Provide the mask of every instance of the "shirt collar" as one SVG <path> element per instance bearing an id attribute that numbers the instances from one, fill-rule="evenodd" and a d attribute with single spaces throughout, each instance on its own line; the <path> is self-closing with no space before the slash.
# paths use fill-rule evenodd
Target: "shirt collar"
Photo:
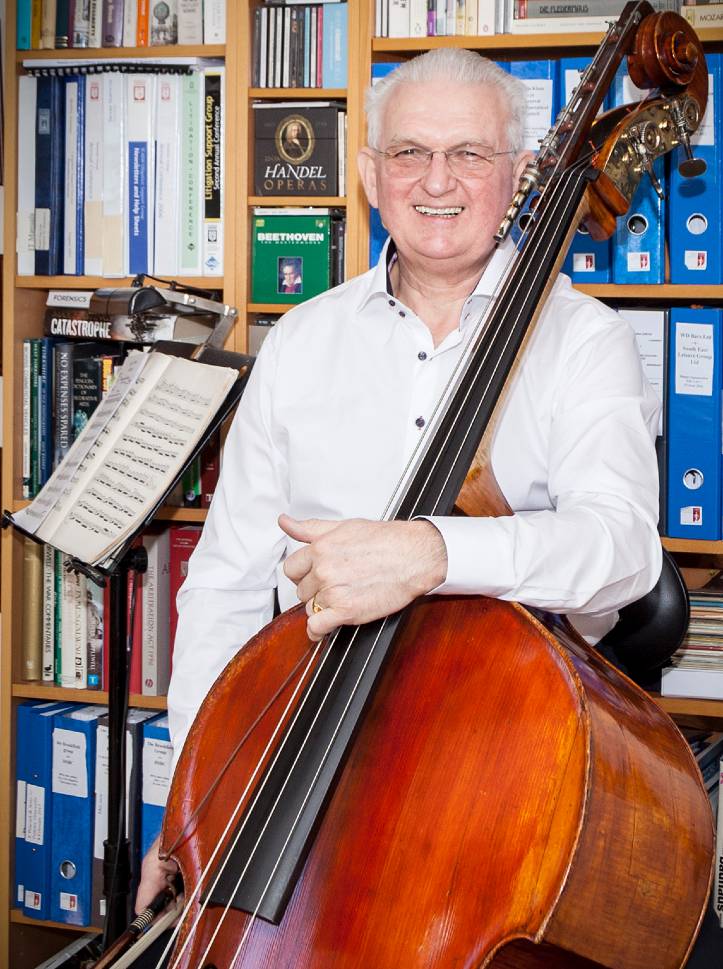
<path id="1" fill-rule="evenodd" d="M 360 304 L 360 310 L 374 297 L 381 297 L 387 299 L 393 295 L 390 273 L 397 258 L 396 244 L 389 237 L 385 243 L 376 266 L 370 272 L 369 287 Z M 508 237 L 503 244 L 495 249 L 470 298 L 476 297 L 491 298 L 514 252 L 514 244 Z"/>

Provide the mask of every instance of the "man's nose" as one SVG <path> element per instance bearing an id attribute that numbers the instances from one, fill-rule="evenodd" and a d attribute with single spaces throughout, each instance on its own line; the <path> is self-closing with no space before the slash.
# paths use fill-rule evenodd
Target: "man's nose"
<path id="1" fill-rule="evenodd" d="M 432 153 L 430 159 L 428 167 L 425 172 L 422 181 L 425 188 L 431 194 L 443 194 L 452 188 L 457 180 L 451 169 L 445 151 L 437 150 Z"/>

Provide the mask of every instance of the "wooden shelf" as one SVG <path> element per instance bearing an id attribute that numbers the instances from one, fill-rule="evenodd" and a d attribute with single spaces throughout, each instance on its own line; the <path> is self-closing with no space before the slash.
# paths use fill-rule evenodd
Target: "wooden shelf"
<path id="1" fill-rule="evenodd" d="M 273 208 L 284 206 L 315 207 L 344 207 L 347 203 L 346 197 L 296 196 L 249 196 L 248 201 L 248 206 L 259 206 Z"/>
<path id="2" fill-rule="evenodd" d="M 80 926 L 46 920 L 40 920 L 29 918 L 17 909 L 11 909 L 10 916 L 10 921 L 14 923 L 28 925 L 35 927 L 42 927 L 58 929 L 82 933 L 100 933 L 102 929 L 95 927 Z"/>
<path id="3" fill-rule="evenodd" d="M 679 553 L 702 554 L 710 554 L 723 555 L 723 541 L 682 539 L 665 537 L 661 539 L 663 547 L 669 551 Z"/>
<path id="4" fill-rule="evenodd" d="M 92 704 L 108 704 L 108 691 L 77 689 L 45 685 L 41 683 L 31 682 L 13 683 L 12 692 L 13 697 L 28 699 L 39 699 L 49 701 L 62 701 Z M 167 696 L 149 696 L 138 694 L 130 694 L 129 701 L 130 706 L 151 709 L 165 710 L 167 706 Z"/>
<path id="5" fill-rule="evenodd" d="M 135 277 L 113 277 L 61 275 L 57 276 L 16 276 L 15 284 L 18 289 L 73 289 L 92 290 L 102 288 L 118 288 L 131 286 Z M 198 276 L 200 277 L 177 277 L 174 281 L 186 285 L 207 290 L 224 289 L 224 277 L 212 277 Z M 150 280 L 150 284 L 155 285 L 155 280 Z"/>
<path id="6" fill-rule="evenodd" d="M 697 698 L 671 697 L 652 694 L 652 698 L 670 715 L 703 717 L 719 719 L 723 718 L 723 700 L 716 700 Z"/>
<path id="7" fill-rule="evenodd" d="M 333 100 L 345 100 L 347 96 L 347 90 L 343 88 L 334 89 L 293 87 L 295 88 L 248 88 L 248 100 L 310 100 L 314 99 Z"/>
<path id="8" fill-rule="evenodd" d="M 262 303 L 248 303 L 245 311 L 249 314 L 282 314 L 293 308 L 296 304 L 284 304 Z"/>
<path id="9" fill-rule="evenodd" d="M 92 48 L 72 48 L 16 51 L 16 63 L 21 64 L 27 60 L 45 60 L 49 61 L 66 60 L 80 60 L 97 61 L 110 59 L 122 62 L 131 59 L 141 59 L 156 60 L 172 58 L 223 58 L 226 54 L 226 44 L 222 45 L 168 45 L 148 47 Z"/>
<path id="10" fill-rule="evenodd" d="M 618 299 L 661 302 L 669 302 L 673 300 L 681 300 L 691 302 L 698 302 L 710 300 L 723 301 L 723 285 L 680 285 L 676 284 L 638 285 L 603 284 L 589 284 L 575 283 L 574 288 L 601 299 Z"/>
<path id="11" fill-rule="evenodd" d="M 488 36 L 465 36 L 462 43 L 465 48 L 482 51 L 513 52 L 529 52 L 535 50 L 544 50 L 553 51 L 559 56 L 561 49 L 585 48 L 593 49 L 598 47 L 604 35 L 602 31 L 579 34 L 563 32 L 551 34 L 499 34 Z M 462 38 L 456 36 L 444 37 L 392 38 L 372 38 L 372 53 L 397 53 L 411 55 L 423 51 L 446 47 L 458 47 Z M 704 43 L 715 43 L 723 41 L 723 29 L 716 29 L 695 31 Z"/>

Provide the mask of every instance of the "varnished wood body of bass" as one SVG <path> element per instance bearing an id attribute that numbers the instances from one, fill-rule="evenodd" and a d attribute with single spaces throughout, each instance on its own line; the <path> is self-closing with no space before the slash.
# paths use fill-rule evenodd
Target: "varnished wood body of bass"
<path id="1" fill-rule="evenodd" d="M 680 969 L 687 955 L 709 890 L 713 837 L 711 813 L 693 757 L 674 725 L 653 701 L 590 650 L 558 630 L 555 637 L 520 607 L 484 598 L 426 599 L 413 607 L 365 717 L 280 926 L 257 920 L 240 955 L 233 955 L 248 923 L 247 915 L 232 911 L 206 957 L 201 958 L 220 912 L 212 908 L 177 965 L 243 969 L 513 969 L 609 967 L 613 969 Z M 227 666 L 198 716 L 180 759 L 165 815 L 163 844 L 170 845 L 194 811 L 237 742 L 308 646 L 303 610 L 293 610 L 266 628 Z M 250 738 L 175 852 L 189 896 L 221 835 L 227 817 L 258 760 L 284 703 L 279 702 Z M 186 919 L 177 948 L 186 936 L 198 904 Z"/>

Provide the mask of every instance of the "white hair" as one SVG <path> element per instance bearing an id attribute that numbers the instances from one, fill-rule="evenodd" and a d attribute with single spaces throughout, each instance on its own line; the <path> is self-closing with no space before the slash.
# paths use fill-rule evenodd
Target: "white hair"
<path id="1" fill-rule="evenodd" d="M 368 128 L 368 145 L 379 150 L 382 122 L 385 107 L 399 85 L 405 83 L 421 83 L 443 80 L 470 85 L 486 85 L 499 89 L 508 108 L 507 135 L 509 149 L 517 153 L 522 150 L 525 119 L 527 109 L 526 88 L 521 80 L 505 71 L 492 61 L 472 51 L 454 48 L 438 48 L 417 56 L 404 63 L 367 89 L 365 102 Z"/>

